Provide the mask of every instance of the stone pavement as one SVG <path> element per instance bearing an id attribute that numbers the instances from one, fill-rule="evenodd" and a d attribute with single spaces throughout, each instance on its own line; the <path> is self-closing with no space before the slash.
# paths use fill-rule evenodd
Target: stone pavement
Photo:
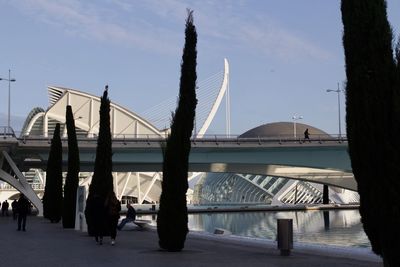
<path id="1" fill-rule="evenodd" d="M 110 246 L 110 239 L 106 237 L 102 246 L 95 243 L 94 239 L 79 231 L 63 229 L 61 224 L 52 224 L 43 218 L 29 216 L 27 222 L 27 232 L 16 231 L 16 222 L 10 217 L 0 217 L 0 267 L 17 266 L 41 267 L 72 266 L 141 266 L 145 267 L 158 266 L 176 267 L 185 266 L 227 266 L 231 267 L 282 266 L 293 266 L 300 267 L 321 266 L 326 267 L 335 266 L 383 266 L 382 261 L 366 250 L 330 249 L 296 244 L 291 256 L 282 257 L 276 247 L 276 243 L 272 242 L 231 237 L 224 237 L 192 233 L 188 237 L 183 251 L 171 253 L 159 250 L 157 233 L 153 230 L 139 230 L 132 226 L 118 233 L 116 246 Z"/>

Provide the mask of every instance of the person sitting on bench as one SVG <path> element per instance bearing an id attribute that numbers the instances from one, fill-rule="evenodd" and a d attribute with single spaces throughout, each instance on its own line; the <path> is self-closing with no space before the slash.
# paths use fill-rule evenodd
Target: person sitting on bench
<path id="1" fill-rule="evenodd" d="M 132 205 L 129 203 L 127 203 L 126 208 L 127 206 L 127 211 L 126 218 L 124 218 L 118 226 L 117 229 L 120 230 L 123 228 L 126 223 L 130 222 L 134 222 L 136 218 L 136 212 Z"/>

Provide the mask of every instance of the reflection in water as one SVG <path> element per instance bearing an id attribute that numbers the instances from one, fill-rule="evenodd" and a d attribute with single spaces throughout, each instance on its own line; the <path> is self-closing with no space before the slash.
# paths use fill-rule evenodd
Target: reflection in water
<path id="1" fill-rule="evenodd" d="M 302 211 L 268 212 L 247 212 L 213 213 L 189 214 L 189 229 L 192 231 L 205 231 L 213 233 L 216 228 L 223 228 L 229 230 L 234 235 L 250 237 L 255 237 L 276 240 L 277 226 L 277 218 L 288 218 L 293 220 L 294 241 L 302 242 L 337 245 L 342 246 L 370 247 L 370 244 L 363 230 L 358 210 L 333 210 L 331 211 Z"/>
<path id="2" fill-rule="evenodd" d="M 241 236 L 265 238 L 275 240 L 277 231 L 277 218 L 289 218 L 293 219 L 294 240 L 300 242 L 304 242 L 351 246 L 368 247 L 370 244 L 363 230 L 358 210 L 335 210 L 333 211 L 301 211 L 279 212 L 253 212 L 194 214 L 189 216 L 189 226 L 190 230 L 205 231 L 212 233 L 217 228 L 223 228 L 232 232 L 232 234 Z"/>
<path id="3" fill-rule="evenodd" d="M 330 227 L 330 223 L 329 216 L 330 218 L 329 214 L 329 211 L 323 211 L 324 223 L 324 228 L 327 232 L 328 231 Z"/>

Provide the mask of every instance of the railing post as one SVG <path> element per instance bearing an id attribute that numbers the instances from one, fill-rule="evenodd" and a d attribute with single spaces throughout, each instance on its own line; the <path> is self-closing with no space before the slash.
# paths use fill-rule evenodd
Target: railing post
<path id="1" fill-rule="evenodd" d="M 291 219 L 278 219 L 277 222 L 277 232 L 278 249 L 280 249 L 280 252 L 281 256 L 288 256 L 290 255 L 290 251 L 293 247 L 293 220 Z"/>

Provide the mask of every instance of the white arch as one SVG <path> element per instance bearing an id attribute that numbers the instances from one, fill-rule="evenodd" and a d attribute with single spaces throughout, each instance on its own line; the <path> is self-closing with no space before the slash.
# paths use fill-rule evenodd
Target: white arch
<path id="1" fill-rule="evenodd" d="M 198 138 L 202 138 L 209 127 L 216 114 L 217 111 L 221 103 L 222 99 L 226 92 L 228 87 L 229 81 L 229 64 L 227 59 L 225 57 L 224 62 L 224 76 L 222 84 L 220 90 L 216 99 L 213 105 L 207 118 L 200 129 L 196 136 Z"/>
<path id="2" fill-rule="evenodd" d="M 29 135 L 33 127 L 33 126 L 39 118 L 42 118 L 45 114 L 45 112 L 40 112 L 36 114 L 30 121 L 28 125 L 24 131 L 23 135 L 25 136 Z"/>

